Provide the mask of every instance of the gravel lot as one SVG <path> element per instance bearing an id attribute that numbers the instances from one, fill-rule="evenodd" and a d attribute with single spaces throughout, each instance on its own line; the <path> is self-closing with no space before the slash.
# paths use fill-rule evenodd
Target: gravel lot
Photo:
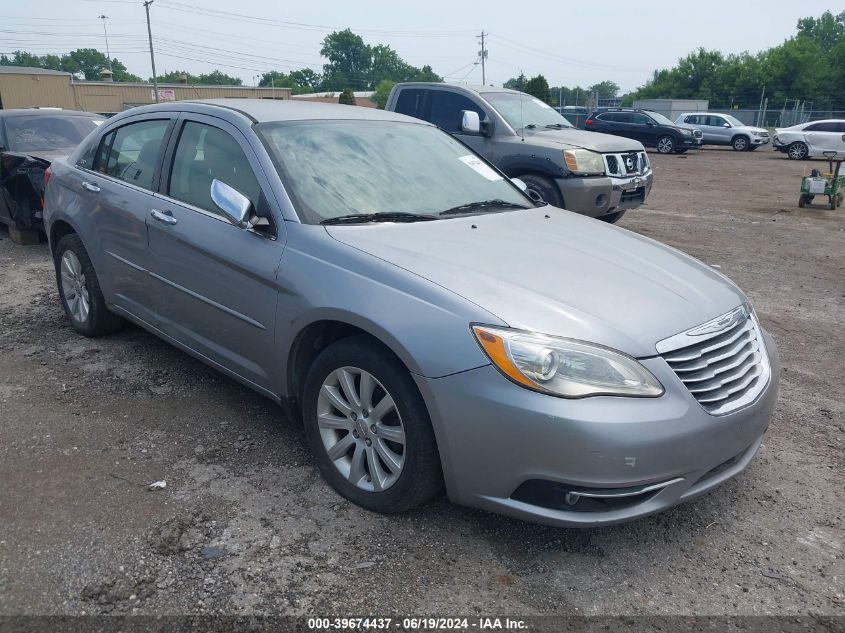
<path id="1" fill-rule="evenodd" d="M 96 341 L 75 336 L 61 312 L 47 246 L 19 247 L 0 232 L 0 614 L 191 613 L 326 615 L 479 614 L 845 614 L 845 452 L 845 390 L 842 386 L 845 349 L 845 210 L 798 209 L 799 177 L 811 168 L 764 149 L 751 154 L 709 149 L 680 156 L 652 156 L 657 181 L 648 207 L 629 213 L 619 225 L 683 249 L 731 277 L 749 294 L 764 324 L 779 343 L 783 366 L 780 403 L 762 449 L 745 474 L 712 493 L 666 513 L 621 526 L 589 530 L 566 530 L 539 526 L 455 506 L 441 498 L 410 514 L 388 517 L 361 511 L 332 492 L 313 468 L 298 421 L 285 420 L 277 406 L 135 327 Z M 146 485 L 164 479 L 168 487 L 151 493 Z"/>

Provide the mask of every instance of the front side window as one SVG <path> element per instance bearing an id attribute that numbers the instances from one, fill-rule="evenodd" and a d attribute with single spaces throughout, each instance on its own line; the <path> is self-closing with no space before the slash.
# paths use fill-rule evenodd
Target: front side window
<path id="1" fill-rule="evenodd" d="M 518 131 L 522 129 L 535 127 L 568 128 L 572 127 L 568 120 L 550 106 L 542 101 L 524 93 L 506 92 L 483 93 L 485 99 L 508 123 L 513 129 Z"/>
<path id="2" fill-rule="evenodd" d="M 465 96 L 447 91 L 437 90 L 432 92 L 430 114 L 429 118 L 430 122 L 450 133 L 460 133 L 463 116 L 463 111 L 468 110 L 478 113 L 480 119 L 484 120 L 486 115 L 481 108 Z"/>
<path id="3" fill-rule="evenodd" d="M 822 122 L 820 123 L 816 123 L 806 128 L 805 131 L 812 132 L 836 132 L 839 126 L 834 122 Z"/>
<path id="4" fill-rule="evenodd" d="M 720 116 L 708 116 L 708 125 L 714 127 L 722 127 L 727 121 Z"/>
<path id="5" fill-rule="evenodd" d="M 10 150 L 20 152 L 62 150 L 75 147 L 90 133 L 105 120 L 101 118 L 82 116 L 57 115 L 12 116 L 5 119 L 5 124 L 7 140 Z"/>
<path id="6" fill-rule="evenodd" d="M 145 189 L 153 190 L 153 177 L 161 155 L 164 136 L 169 124 L 169 120 L 150 120 L 129 124 L 118 128 L 106 134 L 100 144 L 94 163 L 94 170 Z"/>
<path id="7" fill-rule="evenodd" d="M 263 123 L 256 128 L 265 143 L 303 222 L 315 224 L 325 220 L 353 214 L 394 213 L 421 215 L 435 215 L 448 209 L 481 201 L 500 200 L 507 205 L 530 206 L 530 202 L 511 184 L 454 138 L 432 126 L 405 122 L 356 120 L 352 121 L 316 121 Z"/>
<path id="8" fill-rule="evenodd" d="M 210 190 L 213 180 L 217 179 L 234 188 L 252 201 L 254 210 L 259 208 L 261 190 L 250 163 L 237 141 L 227 132 L 215 127 L 198 122 L 188 121 L 183 126 L 174 155 L 168 189 L 168 196 L 220 216 L 221 210 L 212 202 Z"/>
<path id="9" fill-rule="evenodd" d="M 632 117 L 634 124 L 639 125 L 646 125 L 652 120 L 648 116 L 638 113 L 633 113 Z"/>
<path id="10" fill-rule="evenodd" d="M 658 124 L 661 125 L 675 126 L 674 122 L 669 119 L 663 115 L 657 112 L 649 111 L 647 115 L 649 117 Z"/>

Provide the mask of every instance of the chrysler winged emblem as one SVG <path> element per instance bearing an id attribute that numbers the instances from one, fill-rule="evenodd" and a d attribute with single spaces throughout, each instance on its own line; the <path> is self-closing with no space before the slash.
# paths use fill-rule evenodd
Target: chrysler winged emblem
<path id="1" fill-rule="evenodd" d="M 735 309 L 695 328 L 687 331 L 686 334 L 690 336 L 699 336 L 723 331 L 732 327 L 738 323 L 748 318 L 748 309 L 744 304 Z"/>

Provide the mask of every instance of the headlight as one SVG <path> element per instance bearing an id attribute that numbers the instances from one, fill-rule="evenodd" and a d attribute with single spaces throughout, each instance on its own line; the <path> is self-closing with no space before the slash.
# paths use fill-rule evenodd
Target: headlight
<path id="1" fill-rule="evenodd" d="M 580 341 L 505 328 L 474 325 L 472 329 L 477 341 L 496 368 L 512 381 L 529 389 L 553 395 L 571 398 L 605 395 L 656 397 L 665 392 L 659 381 L 634 358 L 608 348 Z"/>
<path id="2" fill-rule="evenodd" d="M 688 136 L 692 136 L 693 132 L 690 130 L 686 129 L 682 129 L 681 131 L 683 135 Z"/>
<path id="3" fill-rule="evenodd" d="M 585 149 L 564 150 L 564 158 L 567 166 L 571 172 L 581 175 L 598 175 L 603 174 L 605 170 L 603 158 L 601 154 Z"/>

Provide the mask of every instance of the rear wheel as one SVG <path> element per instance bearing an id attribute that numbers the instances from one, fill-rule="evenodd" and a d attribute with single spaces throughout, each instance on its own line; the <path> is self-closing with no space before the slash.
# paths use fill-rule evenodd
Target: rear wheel
<path id="1" fill-rule="evenodd" d="M 55 265 L 58 288 L 63 308 L 75 331 L 85 336 L 96 337 L 108 334 L 120 329 L 124 322 L 122 318 L 108 310 L 100 288 L 98 279 L 88 254 L 77 234 L 68 234 L 58 242 L 55 254 Z"/>
<path id="2" fill-rule="evenodd" d="M 667 136 L 662 136 L 657 140 L 656 147 L 658 153 L 665 154 L 672 154 L 675 150 L 675 143 L 674 139 L 670 136 L 666 135 Z"/>
<path id="3" fill-rule="evenodd" d="M 736 151 L 748 151 L 750 144 L 749 138 L 746 136 L 741 135 L 734 137 L 731 144 L 733 149 Z"/>
<path id="4" fill-rule="evenodd" d="M 805 160 L 808 156 L 808 147 L 805 143 L 798 141 L 789 144 L 786 152 L 790 160 Z"/>
<path id="5" fill-rule="evenodd" d="M 442 480 L 439 456 L 429 416 L 421 396 L 407 369 L 391 354 L 364 336 L 355 336 L 335 343 L 322 352 L 313 363 L 305 382 L 303 396 L 303 413 L 306 436 L 321 474 L 336 491 L 354 503 L 370 510 L 383 513 L 401 512 L 427 501 L 441 490 Z"/>
<path id="6" fill-rule="evenodd" d="M 527 185 L 526 193 L 534 200 L 538 202 L 543 202 L 560 208 L 564 208 L 564 200 L 556 184 L 549 178 L 545 176 L 532 174 L 518 176 Z"/>

